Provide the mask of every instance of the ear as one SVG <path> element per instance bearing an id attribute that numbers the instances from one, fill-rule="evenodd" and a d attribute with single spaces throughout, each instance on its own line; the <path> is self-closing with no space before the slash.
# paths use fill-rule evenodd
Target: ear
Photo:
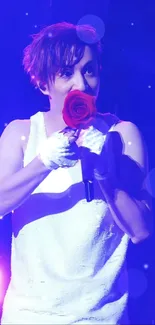
<path id="1" fill-rule="evenodd" d="M 49 92 L 47 84 L 43 83 L 42 83 L 38 81 L 37 84 L 38 87 L 43 94 L 49 96 Z"/>

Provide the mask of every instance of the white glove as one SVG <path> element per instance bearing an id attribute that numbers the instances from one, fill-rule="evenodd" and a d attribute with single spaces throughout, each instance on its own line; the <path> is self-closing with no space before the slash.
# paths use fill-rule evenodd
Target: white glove
<path id="1" fill-rule="evenodd" d="M 88 154 L 87 156 L 87 160 L 92 159 L 93 164 L 94 176 L 97 180 L 100 180 L 105 178 L 107 173 L 107 160 L 105 156 L 104 148 L 104 144 L 107 136 L 93 126 L 90 126 L 89 128 L 80 132 L 80 136 L 78 140 L 78 143 L 79 147 L 89 149 L 90 155 L 90 159 Z"/>
<path id="2" fill-rule="evenodd" d="M 94 153 L 98 155 L 100 155 L 102 151 L 106 136 L 100 131 L 93 126 L 90 126 L 89 128 L 80 132 L 80 136 L 78 142 L 79 146 L 87 148 L 91 151 L 90 152 Z"/>
<path id="3" fill-rule="evenodd" d="M 55 169 L 66 167 L 70 167 L 74 166 L 77 162 L 79 158 L 78 155 L 78 147 L 75 142 L 77 138 L 75 135 L 75 131 L 74 130 L 70 130 L 70 132 L 64 133 L 56 132 L 42 143 L 42 145 L 39 151 L 39 158 L 44 164 L 47 168 L 52 170 Z"/>

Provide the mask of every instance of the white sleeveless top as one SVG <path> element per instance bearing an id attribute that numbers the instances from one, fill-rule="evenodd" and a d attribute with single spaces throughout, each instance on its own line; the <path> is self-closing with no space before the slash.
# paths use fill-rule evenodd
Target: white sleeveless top
<path id="1" fill-rule="evenodd" d="M 47 177 L 34 191 L 26 202 L 13 213 L 12 218 L 13 233 L 12 238 L 12 252 L 11 261 L 12 275 L 9 287 L 6 294 L 3 306 L 2 324 L 128 324 L 126 313 L 128 294 L 125 261 L 129 238 L 117 226 L 114 222 L 97 182 L 94 183 L 95 199 L 87 204 L 82 179 L 80 161 L 75 166 L 67 169 L 60 168 L 51 172 Z M 25 167 L 36 156 L 39 146 L 46 136 L 42 111 L 31 117 L 30 135 L 24 159 Z"/>

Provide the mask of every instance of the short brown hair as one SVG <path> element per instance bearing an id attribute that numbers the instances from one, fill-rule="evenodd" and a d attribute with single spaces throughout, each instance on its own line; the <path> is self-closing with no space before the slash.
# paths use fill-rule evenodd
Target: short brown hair
<path id="1" fill-rule="evenodd" d="M 62 22 L 48 26 L 42 29 L 39 33 L 31 35 L 33 40 L 31 44 L 27 46 L 24 50 L 24 56 L 23 60 L 24 70 L 29 74 L 31 78 L 31 82 L 35 85 L 39 82 L 39 84 L 43 86 L 48 83 L 48 81 L 55 77 L 56 73 L 62 70 L 65 65 L 71 65 L 73 62 L 73 58 L 76 57 L 77 58 L 75 64 L 79 62 L 83 56 L 85 47 L 86 45 L 90 46 L 95 53 L 99 65 L 100 65 L 101 55 L 101 42 L 97 38 L 97 34 L 96 30 L 92 27 L 88 25 L 81 25 L 77 26 L 66 22 Z"/>

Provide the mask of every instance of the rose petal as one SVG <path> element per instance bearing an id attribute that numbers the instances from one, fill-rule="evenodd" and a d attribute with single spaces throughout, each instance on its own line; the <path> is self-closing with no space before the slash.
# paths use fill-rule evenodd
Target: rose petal
<path id="1" fill-rule="evenodd" d="M 66 124 L 71 127 L 75 127 L 77 128 L 83 126 L 85 127 L 90 124 L 92 120 L 96 114 L 95 97 L 89 95 L 84 93 L 77 90 L 73 91 L 71 91 L 68 95 L 65 100 L 63 111 L 63 117 Z"/>

